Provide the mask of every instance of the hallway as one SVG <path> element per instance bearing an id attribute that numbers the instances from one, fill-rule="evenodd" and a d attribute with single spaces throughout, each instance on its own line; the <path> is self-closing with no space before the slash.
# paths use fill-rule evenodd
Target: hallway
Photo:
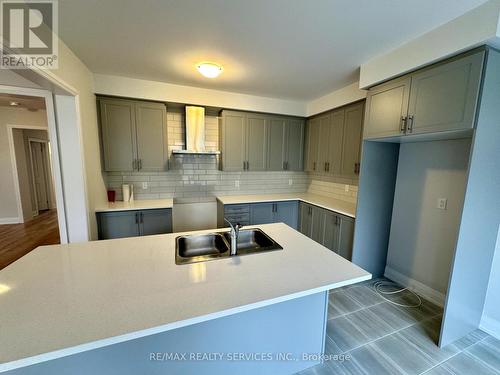
<path id="1" fill-rule="evenodd" d="M 57 211 L 54 209 L 43 212 L 32 220 L 26 223 L 18 224 L 0 225 L 0 269 L 4 268 L 11 263 L 25 255 L 37 247 L 42 245 L 59 244 L 60 240 L 57 217 Z"/>

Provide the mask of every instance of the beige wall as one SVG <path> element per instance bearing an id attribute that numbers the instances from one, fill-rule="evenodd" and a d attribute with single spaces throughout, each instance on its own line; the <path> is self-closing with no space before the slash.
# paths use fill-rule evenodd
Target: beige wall
<path id="1" fill-rule="evenodd" d="M 107 200 L 104 182 L 102 177 L 99 147 L 99 140 L 96 109 L 96 101 L 93 86 L 93 76 L 86 66 L 82 62 L 65 44 L 60 41 L 59 46 L 59 68 L 53 71 L 47 72 L 48 77 L 70 87 L 77 92 L 77 101 L 79 105 L 80 127 L 80 131 L 83 153 L 83 157 L 85 176 L 85 186 L 88 211 L 89 234 L 91 239 L 97 239 L 97 231 L 95 215 L 95 206 L 104 204 Z M 57 126 L 74 126 L 74 124 L 63 124 Z M 64 183 L 71 184 L 71 181 L 64 181 Z"/>
<path id="2" fill-rule="evenodd" d="M 0 221 L 15 218 L 18 216 L 14 186 L 14 178 L 11 161 L 10 150 L 8 140 L 7 125 L 26 125 L 47 127 L 47 120 L 46 113 L 43 109 L 36 112 L 31 112 L 22 108 L 0 107 L 0 198 Z"/>

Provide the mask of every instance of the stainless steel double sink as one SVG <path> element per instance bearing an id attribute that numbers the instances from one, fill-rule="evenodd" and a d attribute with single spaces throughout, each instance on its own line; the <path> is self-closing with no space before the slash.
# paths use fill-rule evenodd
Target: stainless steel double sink
<path id="1" fill-rule="evenodd" d="M 219 232 L 204 234 L 180 236 L 176 238 L 176 255 L 175 260 L 176 264 L 186 264 L 206 261 L 230 257 L 230 232 Z M 278 250 L 282 250 L 282 247 L 260 229 L 244 229 L 239 231 L 236 256 L 259 253 Z"/>

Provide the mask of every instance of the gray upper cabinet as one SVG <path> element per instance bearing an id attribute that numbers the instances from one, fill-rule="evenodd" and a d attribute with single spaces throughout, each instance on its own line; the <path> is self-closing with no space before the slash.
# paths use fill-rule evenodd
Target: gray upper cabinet
<path id="1" fill-rule="evenodd" d="M 102 136 L 104 167 L 105 171 L 133 171 L 135 168 L 135 162 L 137 154 L 137 149 L 135 131 L 135 121 L 134 102 L 115 99 L 100 99 L 100 112 Z"/>
<path id="2" fill-rule="evenodd" d="M 229 111 L 224 111 L 222 121 L 221 134 L 222 160 L 222 166 L 225 171 L 238 171 L 246 168 L 246 114 L 244 113 Z"/>
<path id="3" fill-rule="evenodd" d="M 275 171 L 286 170 L 299 171 L 303 170 L 304 132 L 304 121 L 300 119 L 275 117 L 269 119 L 268 146 L 268 166 L 267 170 Z"/>
<path id="4" fill-rule="evenodd" d="M 166 112 L 166 106 L 161 103 L 136 101 L 121 99 L 99 98 L 100 120 L 102 139 L 104 166 L 104 171 L 162 171 L 168 169 L 168 152 Z"/>
<path id="5" fill-rule="evenodd" d="M 304 148 L 305 126 L 305 122 L 301 119 L 290 118 L 286 120 L 285 145 L 285 170 L 302 171 L 304 167 Z"/>
<path id="6" fill-rule="evenodd" d="M 328 172 L 328 161 L 330 145 L 330 137 L 331 117 L 329 113 L 320 117 L 319 118 L 319 132 L 318 155 L 318 166 L 317 171 L 322 172 Z"/>
<path id="7" fill-rule="evenodd" d="M 285 118 L 271 118 L 269 121 L 268 151 L 268 170 L 278 171 L 286 169 L 286 148 L 287 126 Z"/>
<path id="8" fill-rule="evenodd" d="M 267 158 L 268 146 L 267 148 L 268 119 L 264 116 L 256 114 L 247 114 L 247 131 L 246 142 L 247 164 L 246 169 L 250 171 L 263 171 L 267 169 Z"/>
<path id="9" fill-rule="evenodd" d="M 484 53 L 481 52 L 412 75 L 408 116 L 408 133 L 413 134 L 473 128 L 475 111 L 478 99 Z"/>
<path id="10" fill-rule="evenodd" d="M 352 178 L 356 178 L 360 168 L 360 152 L 362 139 L 364 100 L 338 109 L 333 110 L 326 114 L 308 120 L 307 164 L 307 171 L 323 174 L 340 176 Z"/>
<path id="11" fill-rule="evenodd" d="M 151 171 L 160 171 L 165 170 L 168 162 L 167 122 L 165 105 L 158 103 L 139 102 L 135 105 L 136 121 L 137 146 L 139 169 L 146 172 Z"/>
<path id="12" fill-rule="evenodd" d="M 342 109 L 337 111 L 332 112 L 331 117 L 331 123 L 329 135 L 329 145 L 327 161 L 326 172 L 337 175 L 341 174 L 342 152 L 342 146 L 344 134 L 344 127 L 345 111 L 346 110 Z"/>
<path id="13" fill-rule="evenodd" d="M 315 172 L 319 171 L 319 164 L 318 160 L 319 152 L 320 127 L 319 118 L 313 118 L 308 121 L 307 136 L 307 150 L 306 159 L 307 163 L 306 167 L 306 171 L 311 172 Z"/>
<path id="14" fill-rule="evenodd" d="M 379 138 L 404 134 L 406 117 L 410 90 L 410 77 L 404 77 L 376 87 L 370 90 L 367 95 L 366 105 L 365 138 Z"/>
<path id="15" fill-rule="evenodd" d="M 465 130 L 474 128 L 475 114 L 479 95 L 484 57 L 484 50 L 452 59 L 415 72 L 403 77 L 375 87 L 369 90 L 366 105 L 364 138 L 379 138 L 420 134 L 430 134 L 446 131 Z"/>
<path id="16" fill-rule="evenodd" d="M 221 127 L 222 169 L 228 171 L 262 171 L 303 170 L 304 123 L 302 119 L 278 116 L 246 112 L 242 112 L 223 110 L 221 117 Z"/>
<path id="17" fill-rule="evenodd" d="M 359 174 L 362 137 L 364 103 L 358 103 L 348 107 L 344 111 L 343 138 L 342 145 L 342 155 L 340 173 L 341 175 L 354 178 Z"/>

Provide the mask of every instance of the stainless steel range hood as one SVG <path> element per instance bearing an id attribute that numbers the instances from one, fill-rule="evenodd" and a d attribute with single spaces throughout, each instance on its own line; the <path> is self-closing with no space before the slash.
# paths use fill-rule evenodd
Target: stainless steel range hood
<path id="1" fill-rule="evenodd" d="M 205 147 L 205 107 L 189 106 L 185 106 L 185 138 L 186 150 L 173 150 L 173 154 L 210 154 L 208 155 L 220 154 L 220 151 L 207 151 Z"/>

